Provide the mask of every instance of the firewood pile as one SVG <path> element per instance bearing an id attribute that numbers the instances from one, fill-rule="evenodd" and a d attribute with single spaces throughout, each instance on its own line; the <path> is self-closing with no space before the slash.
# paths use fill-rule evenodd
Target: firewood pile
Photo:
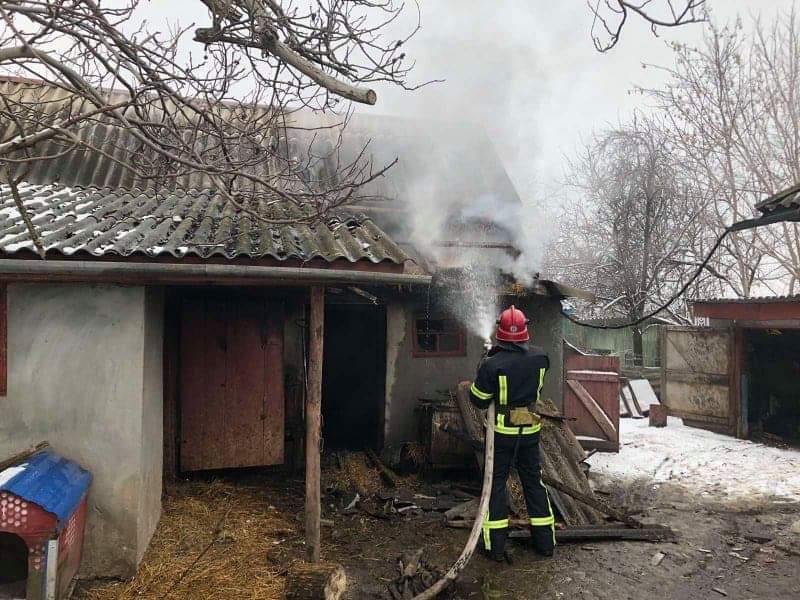
<path id="1" fill-rule="evenodd" d="M 398 577 L 387 586 L 387 591 L 383 596 L 388 600 L 408 600 L 429 588 L 443 576 L 443 572 L 422 558 L 423 549 L 421 548 L 415 551 L 405 552 L 398 559 Z M 439 597 L 448 597 L 447 592 Z"/>

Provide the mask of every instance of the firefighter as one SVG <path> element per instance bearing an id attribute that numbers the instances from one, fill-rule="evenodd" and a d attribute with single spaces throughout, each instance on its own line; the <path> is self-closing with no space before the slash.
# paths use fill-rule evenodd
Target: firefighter
<path id="1" fill-rule="evenodd" d="M 512 305 L 501 314 L 497 322 L 496 343 L 479 364 L 476 379 L 470 389 L 471 402 L 479 408 L 487 409 L 491 402 L 496 402 L 495 445 L 493 476 L 489 510 L 483 525 L 483 546 L 491 558 L 498 561 L 508 560 L 505 548 L 508 531 L 508 511 L 506 482 L 511 468 L 515 463 L 522 484 L 529 517 L 532 548 L 541 555 L 552 556 L 555 544 L 554 517 L 547 492 L 541 480 L 539 450 L 540 418 L 532 409 L 539 397 L 549 363 L 548 355 L 540 348 L 529 346 L 528 321 L 523 312 Z"/>

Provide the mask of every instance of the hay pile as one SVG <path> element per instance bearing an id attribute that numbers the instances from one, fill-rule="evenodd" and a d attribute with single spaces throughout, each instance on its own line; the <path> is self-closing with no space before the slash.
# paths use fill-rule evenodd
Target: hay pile
<path id="1" fill-rule="evenodd" d="M 298 537 L 298 525 L 270 505 L 263 489 L 217 482 L 207 483 L 192 482 L 179 484 L 167 490 L 160 523 L 134 580 L 84 590 L 80 597 L 92 600 L 118 600 L 138 598 L 160 599 L 237 598 L 256 600 L 280 599 L 283 594 L 285 562 L 277 553 L 286 553 L 282 542 L 288 537 Z"/>
<path id="2" fill-rule="evenodd" d="M 354 488 L 363 498 L 380 492 L 384 489 L 384 485 L 378 472 L 372 465 L 368 464 L 367 458 L 363 452 L 340 452 L 337 458 L 338 468 L 325 470 L 322 475 L 323 481 L 323 488 L 342 494 L 346 494 Z"/>

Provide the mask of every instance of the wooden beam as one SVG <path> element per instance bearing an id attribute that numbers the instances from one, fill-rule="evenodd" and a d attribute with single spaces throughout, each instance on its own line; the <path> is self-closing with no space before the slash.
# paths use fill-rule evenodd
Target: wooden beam
<path id="1" fill-rule="evenodd" d="M 12 466 L 14 466 L 26 460 L 41 451 L 49 447 L 49 443 L 46 441 L 42 441 L 26 450 L 11 456 L 6 459 L 0 460 L 0 471 Z"/>
<path id="2" fill-rule="evenodd" d="M 779 300 L 763 302 L 754 301 L 750 302 L 744 301 L 711 303 L 697 302 L 693 303 L 693 312 L 696 317 L 704 317 L 712 319 L 761 321 L 770 320 L 795 320 L 800 318 L 800 301 L 791 299 Z"/>
<path id="3" fill-rule="evenodd" d="M 320 561 L 320 529 L 321 507 L 320 472 L 321 401 L 323 361 L 324 311 L 324 298 L 325 288 L 321 286 L 312 286 L 310 292 L 310 322 L 309 345 L 308 389 L 306 397 L 306 449 L 305 532 L 307 551 L 307 560 L 313 564 Z"/>
<path id="4" fill-rule="evenodd" d="M 7 340 L 8 322 L 7 315 L 8 311 L 7 288 L 7 284 L 0 284 L 0 396 L 7 396 L 8 386 L 8 365 Z"/>

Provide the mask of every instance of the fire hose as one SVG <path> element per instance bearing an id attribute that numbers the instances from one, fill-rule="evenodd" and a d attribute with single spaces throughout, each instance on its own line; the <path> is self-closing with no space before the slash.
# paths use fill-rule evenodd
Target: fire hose
<path id="1" fill-rule="evenodd" d="M 487 411 L 487 423 L 485 437 L 485 448 L 482 490 L 476 517 L 467 541 L 460 555 L 443 577 L 428 589 L 414 597 L 413 600 L 429 600 L 439 595 L 448 585 L 454 581 L 469 562 L 473 554 L 482 531 L 483 521 L 488 508 L 491 491 L 494 456 L 494 436 L 495 406 L 492 402 Z"/>

